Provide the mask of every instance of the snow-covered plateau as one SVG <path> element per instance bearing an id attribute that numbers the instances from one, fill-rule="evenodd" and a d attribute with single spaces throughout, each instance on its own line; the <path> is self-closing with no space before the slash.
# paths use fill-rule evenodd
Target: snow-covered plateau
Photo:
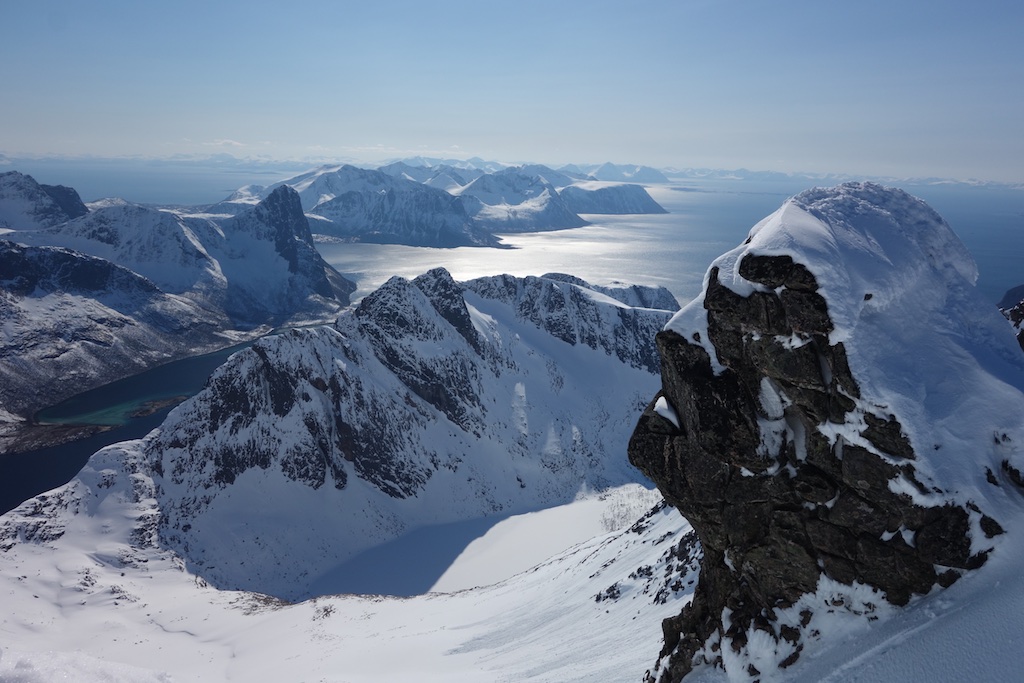
<path id="1" fill-rule="evenodd" d="M 1024 635 L 1024 423 L 1024 359 L 1009 323 L 973 288 L 978 269 L 948 225 L 924 203 L 897 190 L 856 183 L 801 193 L 753 228 L 746 241 L 711 264 L 700 296 L 680 311 L 663 288 L 596 287 L 569 275 L 485 277 L 458 283 L 442 268 L 413 279 L 393 278 L 329 325 L 273 335 L 236 354 L 149 436 L 99 450 L 71 483 L 27 501 L 0 519 L 0 680 L 220 681 L 225 680 L 659 682 L 1017 680 Z M 428 579 L 419 595 L 344 595 L 361 560 L 390 548 L 379 574 Z M 448 548 L 409 540 L 421 532 L 483 520 L 477 539 L 436 565 Z M 556 525 L 571 546 L 549 557 L 539 537 Z M 672 505 L 660 502 L 626 460 L 626 451 Z"/>

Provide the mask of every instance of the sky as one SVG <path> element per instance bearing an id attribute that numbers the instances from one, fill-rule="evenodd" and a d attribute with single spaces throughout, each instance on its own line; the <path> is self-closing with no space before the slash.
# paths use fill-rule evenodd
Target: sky
<path id="1" fill-rule="evenodd" d="M 9 157 L 37 155 L 167 157 L 226 153 L 241 158 L 378 161 L 416 155 L 548 163 L 638 163 L 661 167 L 702 167 L 1024 182 L 1024 4 L 1018 0 L 813 2 L 808 0 L 540 0 L 388 0 L 288 2 L 180 0 L 174 4 L 115 0 L 6 0 L 0 8 L 0 153 Z"/>

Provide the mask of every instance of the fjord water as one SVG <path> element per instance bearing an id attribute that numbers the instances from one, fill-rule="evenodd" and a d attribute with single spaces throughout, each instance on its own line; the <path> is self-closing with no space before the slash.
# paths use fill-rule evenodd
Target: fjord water
<path id="1" fill-rule="evenodd" d="M 191 396 L 200 390 L 211 373 L 233 353 L 249 344 L 241 344 L 215 352 L 173 362 L 74 396 L 59 404 L 41 411 L 36 416 L 37 421 L 47 423 L 100 425 L 106 427 L 115 427 L 73 442 L 21 453 L 0 454 L 0 515 L 30 497 L 65 483 L 78 472 L 92 453 L 112 443 L 141 437 L 161 424 L 163 420 L 180 398 Z"/>
<path id="2" fill-rule="evenodd" d="M 698 294 L 710 261 L 743 241 L 754 225 L 777 209 L 788 197 L 814 186 L 809 180 L 764 181 L 742 180 L 691 181 L 649 187 L 650 194 L 670 212 L 666 214 L 617 216 L 584 215 L 592 224 L 578 229 L 547 232 L 502 235 L 503 243 L 513 249 L 470 248 L 428 249 L 393 245 L 326 243 L 317 244 L 324 258 L 343 274 L 357 281 L 356 299 L 366 295 L 394 275 L 412 278 L 438 265 L 447 268 L 458 281 L 502 272 L 522 276 L 564 271 L 599 285 L 617 281 L 667 287 L 683 305 Z M 902 186 L 906 191 L 925 200 L 949 223 L 977 260 L 980 272 L 978 287 L 995 304 L 1009 288 L 1024 283 L 1024 271 L 1019 264 L 1024 255 L 1024 191 L 1003 187 L 932 184 Z"/>
<path id="3" fill-rule="evenodd" d="M 436 249 L 374 244 L 322 243 L 317 246 L 327 261 L 358 284 L 355 300 L 376 289 L 394 274 L 410 278 L 442 265 L 458 280 L 503 273 L 520 276 L 559 272 L 570 273 L 599 285 L 615 281 L 667 287 L 683 305 L 699 293 L 704 275 L 711 260 L 744 240 L 751 227 L 778 208 L 785 199 L 809 187 L 808 181 L 741 181 L 719 180 L 684 182 L 650 188 L 651 195 L 670 212 L 662 215 L 585 216 L 592 224 L 578 229 L 502 236 L 509 249 L 478 248 Z M 41 420 L 123 426 L 77 442 L 30 453 L 0 455 L 0 514 L 31 496 L 64 483 L 78 471 L 92 453 L 111 442 L 140 437 L 160 424 L 169 406 L 149 415 L 132 417 L 143 403 L 196 394 L 210 374 L 234 349 L 177 362 L 88 392 L 40 414 Z M 1024 283 L 1024 191 L 1004 188 L 946 185 L 906 185 L 903 189 L 927 201 L 951 225 L 977 260 L 980 272 L 978 287 L 994 305 L 1009 288 Z"/>

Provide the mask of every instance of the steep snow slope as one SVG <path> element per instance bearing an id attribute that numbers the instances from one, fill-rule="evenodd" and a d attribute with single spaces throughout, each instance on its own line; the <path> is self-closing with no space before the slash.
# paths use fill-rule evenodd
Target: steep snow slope
<path id="1" fill-rule="evenodd" d="M 0 654 L 0 675 L 18 674 L 21 680 L 53 680 L 86 672 L 122 681 L 186 680 L 195 681 L 301 680 L 490 682 L 495 681 L 604 681 L 614 683 L 639 680 L 656 649 L 658 618 L 676 611 L 693 589 L 697 556 L 688 528 L 671 510 L 656 509 L 631 526 L 581 544 L 509 580 L 487 588 L 401 599 L 341 595 L 291 605 L 259 594 L 213 590 L 185 567 L 179 558 L 153 545 L 154 488 L 148 476 L 136 470 L 135 449 L 112 447 L 97 454 L 78 480 L 77 489 L 60 491 L 63 536 L 55 539 L 52 525 L 30 518 L 31 508 L 22 508 L 22 518 L 0 517 L 0 591 L 6 604 L 0 620 L 5 635 Z M 12 534 L 22 539 L 8 548 Z"/>
<path id="2" fill-rule="evenodd" d="M 308 595 L 310 585 L 325 585 L 333 569 L 360 552 L 420 526 L 527 511 L 573 500 L 582 486 L 593 491 L 634 480 L 636 473 L 621 456 L 633 419 L 656 380 L 653 334 L 669 320 L 670 312 L 628 306 L 585 285 L 538 278 L 488 277 L 461 285 L 437 269 L 411 282 L 394 277 L 331 327 L 295 330 L 263 340 L 236 355 L 212 376 L 205 390 L 172 412 L 160 430 L 133 447 L 157 494 L 159 537 L 208 582 L 221 588 L 247 588 L 291 599 Z M 664 292 L 651 292 L 650 300 L 667 300 Z"/>

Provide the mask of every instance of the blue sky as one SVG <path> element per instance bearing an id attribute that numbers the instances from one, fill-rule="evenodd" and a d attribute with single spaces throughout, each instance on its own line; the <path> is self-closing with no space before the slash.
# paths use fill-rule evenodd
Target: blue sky
<path id="1" fill-rule="evenodd" d="M 549 163 L 617 161 L 655 165 L 1024 181 L 1024 3 L 1007 1 L 804 1 L 577 0 L 293 2 L 6 1 L 0 11 L 0 152 L 9 156 L 35 154 L 163 157 L 224 152 L 240 157 L 377 160 L 419 154 Z"/>

